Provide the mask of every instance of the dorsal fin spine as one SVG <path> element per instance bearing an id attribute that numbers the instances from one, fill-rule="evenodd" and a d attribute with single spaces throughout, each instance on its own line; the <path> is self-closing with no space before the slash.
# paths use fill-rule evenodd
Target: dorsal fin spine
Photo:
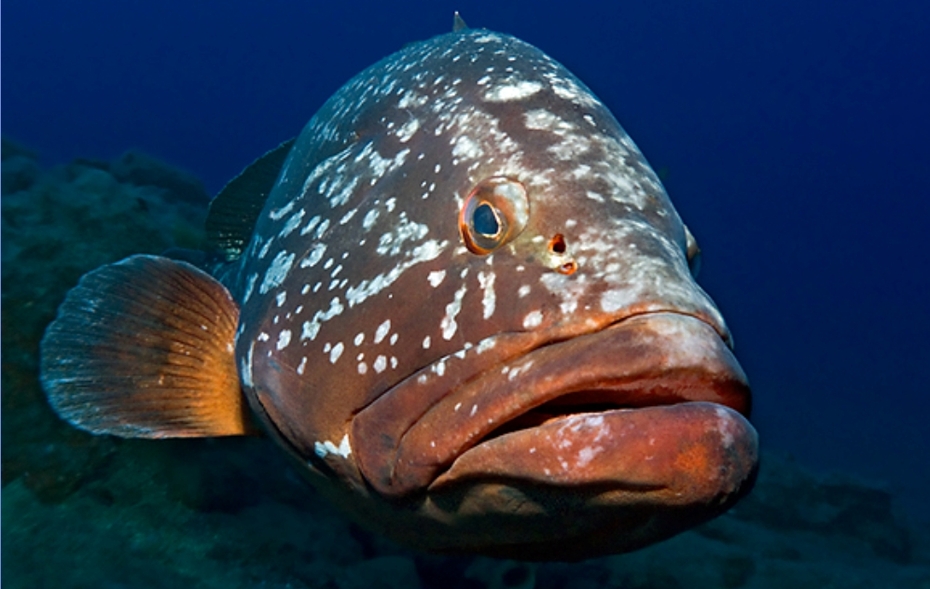
<path id="1" fill-rule="evenodd" d="M 458 11 L 454 11 L 453 28 L 453 32 L 458 32 L 469 28 L 462 17 Z"/>

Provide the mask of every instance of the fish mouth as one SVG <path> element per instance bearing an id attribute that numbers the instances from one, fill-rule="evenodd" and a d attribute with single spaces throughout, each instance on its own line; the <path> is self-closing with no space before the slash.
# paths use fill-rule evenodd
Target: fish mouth
<path id="1" fill-rule="evenodd" d="M 423 492 L 435 496 L 504 479 L 526 487 L 595 487 L 611 494 L 619 491 L 655 501 L 685 504 L 736 496 L 755 471 L 758 453 L 756 433 L 747 420 L 752 400 L 744 372 L 714 327 L 695 316 L 663 311 L 630 316 L 599 331 L 539 347 L 478 374 L 423 410 L 419 417 L 392 436 L 391 422 L 400 411 L 377 401 L 357 415 L 353 423 L 353 445 L 361 471 L 373 488 L 388 498 L 405 499 Z"/>

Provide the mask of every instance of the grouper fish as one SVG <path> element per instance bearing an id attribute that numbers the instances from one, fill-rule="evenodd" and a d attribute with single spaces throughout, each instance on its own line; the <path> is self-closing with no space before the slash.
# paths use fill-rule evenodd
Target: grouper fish
<path id="1" fill-rule="evenodd" d="M 217 252 L 197 265 L 171 257 L 137 255 L 92 271 L 69 293 L 42 341 L 41 379 L 52 407 L 65 421 L 96 434 L 149 438 L 246 435 L 261 431 L 275 440 L 322 493 L 368 528 L 421 550 L 528 559 L 573 560 L 633 550 L 677 534 L 724 512 L 751 489 L 758 464 L 758 436 L 748 420 L 751 388 L 733 353 L 731 335 L 714 303 L 695 281 L 700 251 L 644 157 L 602 102 L 565 68 L 535 47 L 505 34 L 456 26 L 456 31 L 408 46 L 353 77 L 324 104 L 296 138 L 263 156 L 226 187 L 212 203 L 207 228 Z"/>

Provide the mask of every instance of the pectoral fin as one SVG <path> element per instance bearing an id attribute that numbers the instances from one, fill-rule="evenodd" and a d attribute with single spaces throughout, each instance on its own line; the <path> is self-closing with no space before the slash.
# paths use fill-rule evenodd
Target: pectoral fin
<path id="1" fill-rule="evenodd" d="M 257 431 L 249 420 L 247 404 L 241 392 L 234 356 L 234 343 L 239 309 L 224 286 L 207 274 L 186 263 L 156 256 L 136 255 L 89 272 L 68 295 L 45 334 L 41 348 L 41 380 L 52 408 L 65 420 L 92 433 L 147 438 L 241 435 Z"/>

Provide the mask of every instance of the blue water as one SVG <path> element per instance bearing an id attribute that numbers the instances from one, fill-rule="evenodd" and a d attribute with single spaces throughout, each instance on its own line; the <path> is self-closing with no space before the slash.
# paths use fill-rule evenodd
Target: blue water
<path id="1" fill-rule="evenodd" d="M 2 70 L 2 131 L 40 152 L 46 164 L 78 157 L 112 158 L 129 148 L 139 148 L 199 175 L 213 192 L 261 152 L 296 134 L 326 97 L 359 70 L 407 43 L 449 30 L 456 7 L 470 24 L 508 32 L 533 43 L 568 66 L 606 102 L 663 177 L 674 202 L 705 250 L 702 284 L 719 303 L 736 337 L 738 354 L 755 387 L 755 420 L 766 448 L 788 452 L 816 468 L 834 468 L 887 482 L 917 517 L 930 520 L 921 498 L 930 494 L 928 369 L 930 365 L 930 280 L 927 233 L 930 216 L 930 4 L 918 1 L 878 2 L 743 1 L 511 2 L 244 2 L 18 1 L 3 3 Z"/>

